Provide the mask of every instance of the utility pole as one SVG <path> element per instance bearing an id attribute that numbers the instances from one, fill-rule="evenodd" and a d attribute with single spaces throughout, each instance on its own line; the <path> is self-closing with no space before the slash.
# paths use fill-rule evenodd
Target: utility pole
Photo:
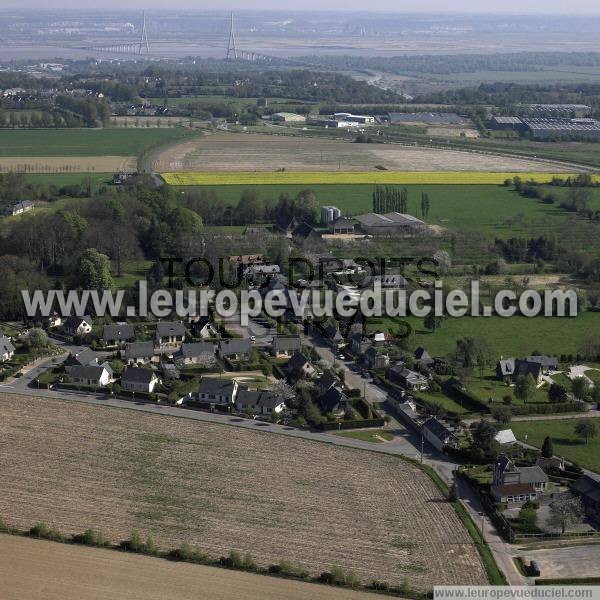
<path id="1" fill-rule="evenodd" d="M 146 15 L 144 10 L 143 15 L 143 19 L 142 30 L 138 50 L 138 54 L 142 54 L 144 46 L 148 55 L 150 51 L 149 46 L 146 23 Z"/>
<path id="2" fill-rule="evenodd" d="M 420 459 L 420 463 L 423 464 L 424 458 L 424 437 L 423 430 L 421 430 L 421 448 Z"/>
<path id="3" fill-rule="evenodd" d="M 234 25 L 234 14 L 235 13 L 231 12 L 230 19 L 230 28 L 228 44 L 227 50 L 226 59 L 232 58 L 237 59 L 238 57 L 236 45 Z"/>

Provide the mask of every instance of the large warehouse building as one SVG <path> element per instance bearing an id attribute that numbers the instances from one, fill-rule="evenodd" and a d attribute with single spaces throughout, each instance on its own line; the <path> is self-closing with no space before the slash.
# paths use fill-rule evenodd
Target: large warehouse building
<path id="1" fill-rule="evenodd" d="M 386 214 L 368 213 L 354 217 L 363 231 L 367 234 L 381 236 L 408 235 L 423 233 L 427 230 L 427 225 L 422 221 L 412 215 L 395 212 L 391 212 Z"/>
<path id="2" fill-rule="evenodd" d="M 600 139 L 600 122 L 593 119 L 559 119 L 537 118 L 523 118 L 522 120 L 528 132 L 530 132 L 532 137 L 541 138 L 596 138 Z"/>

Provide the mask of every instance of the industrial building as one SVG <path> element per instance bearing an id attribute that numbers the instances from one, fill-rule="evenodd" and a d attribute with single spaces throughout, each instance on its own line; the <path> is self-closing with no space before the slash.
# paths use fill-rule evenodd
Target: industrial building
<path id="1" fill-rule="evenodd" d="M 529 105 L 524 105 L 531 113 L 533 117 L 544 118 L 578 118 L 589 117 L 592 113 L 592 109 L 590 106 L 579 104 L 527 104 Z"/>
<path id="2" fill-rule="evenodd" d="M 422 221 L 412 215 L 394 212 L 384 214 L 368 213 L 354 217 L 363 231 L 368 234 L 380 236 L 409 235 L 426 232 L 428 226 Z"/>
<path id="3" fill-rule="evenodd" d="M 278 123 L 306 123 L 306 117 L 295 113 L 284 112 L 280 112 L 272 115 L 272 121 Z"/>
<path id="4" fill-rule="evenodd" d="M 334 113 L 333 117 L 336 121 L 351 122 L 363 125 L 370 125 L 375 124 L 375 116 L 355 115 L 351 113 L 342 112 L 340 113 Z"/>
<path id="5" fill-rule="evenodd" d="M 327 225 L 341 217 L 341 210 L 334 206 L 323 206 L 321 209 L 321 222 L 325 225 Z"/>
<path id="6" fill-rule="evenodd" d="M 523 118 L 522 121 L 532 137 L 539 138 L 567 138 L 571 137 L 576 138 L 595 138 L 600 139 L 600 122 L 593 119 L 582 118 L 578 119 L 560 119 L 538 118 Z"/>
<path id="7" fill-rule="evenodd" d="M 494 130 L 510 130 L 520 132 L 524 132 L 527 128 L 523 122 L 519 117 L 503 116 L 493 116 L 487 124 L 487 128 Z"/>
<path id="8" fill-rule="evenodd" d="M 359 127 L 359 123 L 355 121 L 346 121 L 338 120 L 330 118 L 314 118 L 309 120 L 307 124 L 319 126 L 327 128 L 354 128 Z"/>

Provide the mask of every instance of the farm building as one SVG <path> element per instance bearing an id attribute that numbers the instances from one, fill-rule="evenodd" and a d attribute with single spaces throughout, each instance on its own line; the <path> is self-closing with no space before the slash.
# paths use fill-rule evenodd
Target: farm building
<path id="1" fill-rule="evenodd" d="M 591 106 L 579 104 L 530 104 L 528 105 L 524 105 L 535 117 L 558 118 L 578 118 L 591 116 L 592 112 Z"/>
<path id="2" fill-rule="evenodd" d="M 358 221 L 359 226 L 365 233 L 376 236 L 408 235 L 426 232 L 427 226 L 425 223 L 412 215 L 394 212 L 384 214 L 368 213 L 356 216 L 354 220 Z"/>
<path id="3" fill-rule="evenodd" d="M 284 112 L 280 112 L 272 115 L 272 121 L 278 123 L 306 123 L 306 117 L 295 113 Z"/>
<path id="4" fill-rule="evenodd" d="M 331 233 L 335 235 L 350 234 L 354 233 L 355 221 L 352 219 L 344 217 L 340 217 L 334 221 L 329 224 L 329 229 Z"/>
<path id="5" fill-rule="evenodd" d="M 328 225 L 341 217 L 341 210 L 334 206 L 323 206 L 321 209 L 321 221 L 324 225 Z"/>

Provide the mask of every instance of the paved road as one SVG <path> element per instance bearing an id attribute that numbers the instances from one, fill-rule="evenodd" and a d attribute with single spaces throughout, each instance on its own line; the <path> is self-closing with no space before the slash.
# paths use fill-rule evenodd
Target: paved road
<path id="1" fill-rule="evenodd" d="M 49 390 L 32 388 L 27 385 L 58 359 L 52 357 L 35 366 L 25 375 L 10 382 L 0 385 L 1 392 L 60 399 L 155 414 L 162 414 L 204 422 L 238 427 L 263 433 L 286 435 L 291 437 L 379 453 L 421 459 L 422 439 L 392 418 L 387 426 L 395 436 L 392 442 L 379 444 L 341 436 L 331 433 L 315 432 L 223 414 L 206 412 L 187 408 L 114 398 L 108 395 L 101 396 L 68 390 Z M 459 497 L 479 527 L 483 521 L 486 538 L 500 567 L 505 573 L 510 585 L 522 585 L 525 579 L 517 571 L 512 560 L 515 549 L 499 537 L 490 521 L 482 516 L 482 508 L 472 489 L 463 482 L 459 482 L 457 489 Z M 447 456 L 439 452 L 428 444 L 423 444 L 423 463 L 431 465 L 449 485 L 455 480 L 454 472 L 458 465 Z M 364 383 L 368 401 L 383 401 L 386 397 L 385 392 L 373 384 L 365 381 L 349 369 L 344 362 L 349 385 L 360 387 L 357 383 Z M 329 362 L 335 361 L 330 349 L 317 339 L 310 339 L 319 355 Z M 79 347 L 61 343 L 65 351 L 77 351 Z M 355 376 L 360 381 L 354 382 Z"/>

